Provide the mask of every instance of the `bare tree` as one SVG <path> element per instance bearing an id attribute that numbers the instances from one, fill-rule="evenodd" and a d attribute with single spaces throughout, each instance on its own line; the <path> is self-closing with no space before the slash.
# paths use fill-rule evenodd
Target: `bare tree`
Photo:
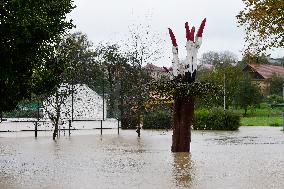
<path id="1" fill-rule="evenodd" d="M 70 111 L 73 111 L 69 108 L 62 109 L 64 108 L 62 107 L 66 104 L 66 100 L 74 91 L 73 85 L 63 84 L 65 85 L 61 85 L 59 89 L 56 91 L 54 95 L 46 97 L 44 101 L 43 100 L 43 105 L 44 111 L 45 113 L 51 121 L 54 127 L 53 138 L 54 141 L 55 139 L 58 134 L 58 127 L 59 125 L 62 121 L 62 116 L 63 114 L 67 115 L 70 114 Z"/>
<path id="2" fill-rule="evenodd" d="M 130 59 L 132 56 L 132 62 L 137 61 L 138 64 L 141 68 L 143 64 L 144 65 L 148 63 L 154 63 L 162 57 L 165 43 L 165 40 L 162 39 L 159 34 L 154 32 L 150 24 L 144 25 L 140 23 L 139 25 L 134 24 L 130 26 L 129 25 L 129 30 L 130 36 L 127 40 L 125 45 L 127 50 L 127 54 L 130 54 Z"/>
<path id="3" fill-rule="evenodd" d="M 237 55 L 229 51 L 220 51 L 222 52 L 208 51 L 210 52 L 203 53 L 201 58 L 200 60 L 201 64 L 209 64 L 214 66 L 215 67 L 222 67 L 234 64 L 236 64 L 238 60 Z"/>

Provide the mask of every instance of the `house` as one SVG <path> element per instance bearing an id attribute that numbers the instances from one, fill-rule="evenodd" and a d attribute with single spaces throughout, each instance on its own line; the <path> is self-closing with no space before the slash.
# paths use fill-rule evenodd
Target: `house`
<path id="1" fill-rule="evenodd" d="M 165 71 L 167 70 L 162 67 L 159 67 L 152 64 L 150 64 L 148 63 L 144 68 L 151 77 L 155 80 L 162 79 L 160 78 L 170 79 L 170 77 L 172 73 L 172 68 L 166 68 L 170 71 L 169 72 Z"/>
<path id="2" fill-rule="evenodd" d="M 73 85 L 74 89 L 74 93 L 69 93 L 66 98 L 60 97 L 61 99 L 65 99 L 61 106 L 60 117 L 62 119 L 72 119 L 72 98 L 73 100 L 73 120 L 101 120 L 106 117 L 106 100 L 99 95 L 85 84 L 77 84 Z M 43 113 L 44 118 L 48 118 L 48 112 L 55 115 L 55 110 L 56 100 L 55 96 L 51 96 L 45 101 L 43 103 L 44 108 Z M 72 86 L 67 84 L 62 84 L 59 89 L 59 93 L 63 93 L 70 90 Z"/>
<path id="3" fill-rule="evenodd" d="M 267 94 L 269 85 L 269 79 L 271 79 L 273 75 L 277 75 L 279 77 L 283 78 L 284 81 L 284 68 L 280 66 L 265 64 L 248 64 L 244 67 L 243 71 L 244 73 L 248 73 L 252 78 L 255 81 L 259 84 L 263 93 L 263 94 Z"/>

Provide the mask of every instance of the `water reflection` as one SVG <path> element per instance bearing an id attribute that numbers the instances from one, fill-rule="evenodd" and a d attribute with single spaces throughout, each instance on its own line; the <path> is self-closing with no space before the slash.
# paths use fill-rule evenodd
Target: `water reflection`
<path id="1" fill-rule="evenodd" d="M 191 185 L 192 181 L 192 166 L 191 157 L 189 153 L 182 152 L 180 153 L 173 153 L 173 160 L 174 160 L 173 164 L 172 173 L 177 187 L 188 187 Z"/>

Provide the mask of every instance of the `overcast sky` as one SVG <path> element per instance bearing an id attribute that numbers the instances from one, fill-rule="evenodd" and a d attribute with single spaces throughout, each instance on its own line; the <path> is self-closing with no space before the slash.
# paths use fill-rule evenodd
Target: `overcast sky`
<path id="1" fill-rule="evenodd" d="M 199 52 L 199 58 L 203 52 L 214 51 L 230 51 L 234 53 L 241 59 L 244 42 L 244 29 L 237 27 L 237 22 L 235 17 L 243 7 L 242 0 L 138 0 L 74 0 L 76 7 L 73 11 L 70 16 L 76 26 L 75 31 L 81 31 L 87 34 L 89 39 L 96 45 L 101 42 L 118 43 L 126 39 L 129 34 L 129 26 L 142 24 L 147 24 L 152 26 L 152 31 L 159 34 L 161 38 L 166 39 L 165 46 L 164 58 L 156 64 L 170 66 L 171 62 L 171 44 L 167 28 L 171 28 L 175 33 L 179 47 L 180 58 L 183 59 L 186 55 L 185 44 L 186 40 L 185 35 L 184 23 L 188 21 L 190 26 L 194 25 L 197 29 L 203 18 L 207 18 L 207 22 L 205 28 L 203 36 L 203 43 Z M 272 56 L 276 58 L 284 56 L 284 51 L 276 50 L 271 52 Z"/>

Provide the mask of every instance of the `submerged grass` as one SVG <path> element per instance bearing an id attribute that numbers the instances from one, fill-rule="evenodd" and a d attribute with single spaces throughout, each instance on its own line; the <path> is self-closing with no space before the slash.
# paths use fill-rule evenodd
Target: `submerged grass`
<path id="1" fill-rule="evenodd" d="M 241 120 L 241 125 L 244 126 L 282 126 L 283 124 L 283 120 L 281 116 L 272 116 L 268 117 L 260 116 L 256 116 L 252 117 L 242 117 Z"/>
<path id="2" fill-rule="evenodd" d="M 260 108 L 251 108 L 247 111 L 247 115 L 242 117 L 241 120 L 241 125 L 244 126 L 276 126 L 276 127 L 284 125 L 283 124 L 283 120 L 282 116 L 283 108 L 276 107 L 272 108 L 268 106 L 269 105 L 262 103 L 264 104 L 261 104 Z M 243 108 L 237 111 L 243 114 L 244 112 Z"/>

